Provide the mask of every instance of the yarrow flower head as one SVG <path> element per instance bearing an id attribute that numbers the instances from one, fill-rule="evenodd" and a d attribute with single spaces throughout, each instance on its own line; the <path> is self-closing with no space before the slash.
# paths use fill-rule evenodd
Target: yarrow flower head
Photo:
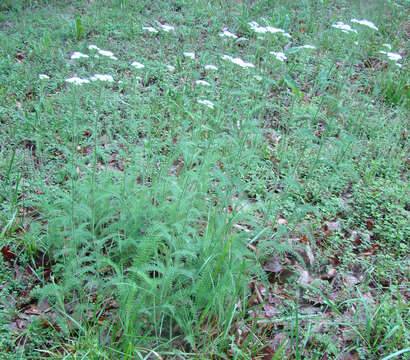
<path id="1" fill-rule="evenodd" d="M 96 80 L 102 81 L 113 82 L 114 80 L 112 76 L 111 75 L 99 74 L 95 74 L 89 79 L 92 81 L 98 81 Z"/>
<path id="2" fill-rule="evenodd" d="M 90 83 L 90 80 L 77 77 L 72 77 L 65 80 L 66 82 L 71 83 L 77 85 L 84 85 L 82 84 Z"/>
<path id="3" fill-rule="evenodd" d="M 300 48 L 309 49 L 316 49 L 316 47 L 312 45 L 303 45 L 301 46 L 300 47 Z"/>
<path id="4" fill-rule="evenodd" d="M 173 26 L 166 24 L 162 24 L 158 22 L 158 25 L 163 31 L 168 32 L 174 30 L 174 26 Z"/>
<path id="5" fill-rule="evenodd" d="M 188 57 L 192 59 L 195 59 L 195 53 L 193 52 L 185 52 L 182 54 L 186 57 Z"/>
<path id="6" fill-rule="evenodd" d="M 229 60 L 233 63 L 238 65 L 244 68 L 249 67 L 255 67 L 255 65 L 251 63 L 245 61 L 239 58 L 233 58 L 232 56 L 228 55 L 223 55 L 222 58 L 224 60 Z"/>
<path id="7" fill-rule="evenodd" d="M 269 53 L 275 56 L 277 60 L 282 61 L 282 62 L 287 59 L 286 55 L 282 52 L 274 52 L 272 51 Z"/>
<path id="8" fill-rule="evenodd" d="M 98 53 L 101 55 L 111 58 L 113 60 L 117 60 L 119 59 L 115 56 L 114 55 L 111 51 L 105 50 L 100 49 L 99 51 L 98 49 Z"/>
<path id="9" fill-rule="evenodd" d="M 257 33 L 270 33 L 274 34 L 275 33 L 279 33 L 286 37 L 291 38 L 291 36 L 289 33 L 285 32 L 285 30 L 271 26 L 265 26 L 267 27 L 260 26 L 257 22 L 253 21 L 251 22 L 248 23 L 248 24 L 253 31 Z"/>
<path id="10" fill-rule="evenodd" d="M 220 35 L 218 36 L 225 37 L 236 39 L 238 38 L 238 36 L 231 32 L 226 28 L 225 27 L 221 33 L 218 34 Z"/>
<path id="11" fill-rule="evenodd" d="M 212 85 L 208 82 L 204 80 L 197 80 L 196 83 L 197 85 L 210 86 Z"/>
<path id="12" fill-rule="evenodd" d="M 218 69 L 215 65 L 209 64 L 210 65 L 205 65 L 205 70 L 218 70 Z"/>
<path id="13" fill-rule="evenodd" d="M 399 54 L 397 53 L 382 51 L 380 51 L 378 52 L 384 54 L 388 56 L 389 60 L 396 61 L 403 59 L 401 58 L 403 57 Z"/>
<path id="14" fill-rule="evenodd" d="M 372 22 L 364 19 L 362 20 L 354 19 L 354 18 L 350 20 L 353 23 L 357 23 L 366 26 L 375 30 L 378 31 L 378 27 Z"/>
<path id="15" fill-rule="evenodd" d="M 142 29 L 152 33 L 158 33 L 158 30 L 156 28 L 149 26 L 143 26 Z"/>
<path id="16" fill-rule="evenodd" d="M 89 56 L 80 52 L 74 51 L 76 52 L 73 52 L 70 58 L 72 60 L 82 58 L 88 58 Z"/>
<path id="17" fill-rule="evenodd" d="M 346 33 L 353 32 L 357 34 L 357 31 L 354 29 L 349 25 L 339 21 L 331 26 L 334 28 L 336 28 L 341 30 Z"/>
<path id="18" fill-rule="evenodd" d="M 209 100 L 203 99 L 202 100 L 198 100 L 198 103 L 206 106 L 211 109 L 214 109 L 215 105 Z"/>
<path id="19" fill-rule="evenodd" d="M 47 79 L 51 79 L 49 78 L 51 77 L 45 74 L 39 74 L 39 79 L 43 80 Z"/>
<path id="20" fill-rule="evenodd" d="M 101 49 L 97 46 L 93 44 L 91 45 L 89 45 L 88 48 L 90 50 L 96 50 L 100 55 L 108 57 L 112 59 L 113 60 L 117 60 L 119 59 L 115 56 L 114 56 L 113 52 L 106 50 Z M 95 55 L 96 58 L 100 57 L 97 55 Z"/>
<path id="21" fill-rule="evenodd" d="M 144 65 L 136 61 L 133 61 L 131 64 L 131 66 L 135 67 L 137 69 L 141 69 L 145 67 Z"/>

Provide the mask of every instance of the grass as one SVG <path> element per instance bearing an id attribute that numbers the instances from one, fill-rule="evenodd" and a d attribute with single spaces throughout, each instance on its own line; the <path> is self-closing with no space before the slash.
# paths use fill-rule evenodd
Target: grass
<path id="1" fill-rule="evenodd" d="M 256 1 L 127 1 L 19 1 L 3 1 L 0 16 L 0 246 L 2 254 L 0 277 L 0 359 L 18 359 L 404 359 L 410 348 L 408 305 L 408 140 L 409 95 L 407 1 Z M 80 86 L 64 81 L 74 76 L 89 80 L 93 74 L 111 74 L 113 82 L 91 81 Z M 279 33 L 258 34 L 247 24 L 252 21 L 282 29 L 292 37 Z M 358 31 L 345 33 L 331 26 L 340 20 Z M 372 20 L 379 30 L 352 22 L 351 18 Z M 91 44 L 112 52 L 116 60 L 87 47 Z M 401 61 L 390 60 L 380 50 L 401 54 Z M 243 67 L 222 57 L 240 58 L 249 65 Z M 236 39 L 218 35 L 225 28 L 237 35 Z M 69 59 L 74 50 L 84 53 L 88 58 Z M 281 61 L 269 52 L 284 52 L 287 60 Z M 172 31 L 161 30 L 160 23 L 175 26 Z M 145 65 L 142 69 L 131 65 L 133 60 Z M 185 56 L 184 52 L 195 52 L 195 59 Z M 158 33 L 142 29 L 153 25 Z M 203 68 L 208 64 L 216 65 L 217 70 Z"/>

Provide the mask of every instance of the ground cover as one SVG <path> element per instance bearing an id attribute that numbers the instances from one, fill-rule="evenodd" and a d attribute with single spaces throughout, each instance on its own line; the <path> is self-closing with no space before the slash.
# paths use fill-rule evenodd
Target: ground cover
<path id="1" fill-rule="evenodd" d="M 0 5 L 0 359 L 13 359 L 386 359 L 405 359 L 410 350 L 408 297 L 409 252 L 408 129 L 409 107 L 408 37 L 408 1 L 195 1 L 33 1 L 3 1 Z"/>

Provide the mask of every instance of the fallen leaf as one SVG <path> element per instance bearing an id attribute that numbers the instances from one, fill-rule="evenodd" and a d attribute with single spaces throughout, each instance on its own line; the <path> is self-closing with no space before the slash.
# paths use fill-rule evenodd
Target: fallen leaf
<path id="1" fill-rule="evenodd" d="M 342 354 L 340 358 L 342 360 L 358 360 L 360 359 L 357 351 L 354 350 L 345 354 Z"/>
<path id="2" fill-rule="evenodd" d="M 24 321 L 20 319 L 16 319 L 16 324 L 18 329 L 24 329 L 26 326 L 25 321 Z"/>
<path id="3" fill-rule="evenodd" d="M 8 244 L 1 249 L 1 252 L 3 256 L 3 260 L 6 261 L 11 262 L 11 260 L 16 258 L 17 256 L 14 252 L 10 251 L 10 247 Z"/>
<path id="4" fill-rule="evenodd" d="M 326 274 L 322 275 L 322 279 L 326 280 L 330 280 L 334 278 L 336 274 L 336 269 L 334 268 L 330 268 L 327 272 Z"/>
<path id="5" fill-rule="evenodd" d="M 372 231 L 374 228 L 374 219 L 370 218 L 371 219 L 367 219 L 366 222 L 366 226 L 367 230 Z"/>
<path id="6" fill-rule="evenodd" d="M 352 275 L 347 275 L 345 276 L 344 277 L 344 281 L 346 285 L 352 287 L 350 286 L 356 285 L 360 283 L 360 280 L 354 276 Z"/>
<path id="7" fill-rule="evenodd" d="M 303 270 L 301 273 L 299 278 L 298 281 L 301 285 L 305 285 L 309 283 L 310 281 L 310 276 L 308 272 L 309 271 Z"/>
<path id="8" fill-rule="evenodd" d="M 283 270 L 283 266 L 281 265 L 279 256 L 276 254 L 272 256 L 272 257 L 263 267 L 264 270 L 268 272 L 277 273 L 281 272 Z"/>
<path id="9" fill-rule="evenodd" d="M 337 221 L 332 222 L 328 221 L 326 221 L 325 224 L 325 231 L 341 231 L 341 227 L 339 222 Z"/>
<path id="10" fill-rule="evenodd" d="M 314 257 L 313 252 L 309 244 L 307 244 L 306 247 L 306 254 L 309 260 L 309 263 L 312 268 L 314 264 Z"/>

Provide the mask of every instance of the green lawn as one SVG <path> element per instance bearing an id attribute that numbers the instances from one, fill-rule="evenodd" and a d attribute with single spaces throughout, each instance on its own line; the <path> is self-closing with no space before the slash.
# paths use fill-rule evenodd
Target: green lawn
<path id="1" fill-rule="evenodd" d="M 2 0 L 0 10 L 0 359 L 278 359 L 355 360 L 406 359 L 410 352 L 409 311 L 409 134 L 409 0 L 171 0 L 167 1 L 131 0 Z"/>

